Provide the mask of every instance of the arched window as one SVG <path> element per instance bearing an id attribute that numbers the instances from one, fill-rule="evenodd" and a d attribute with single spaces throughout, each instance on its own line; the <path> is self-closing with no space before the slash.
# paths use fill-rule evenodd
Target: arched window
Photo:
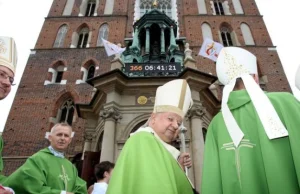
<path id="1" fill-rule="evenodd" d="M 214 0 L 213 4 L 214 2 L 214 7 L 216 15 L 224 15 L 224 9 L 221 1 L 219 0 Z"/>
<path id="2" fill-rule="evenodd" d="M 206 6 L 205 1 L 205 0 L 197 0 L 198 12 L 200 14 L 207 14 Z"/>
<path id="3" fill-rule="evenodd" d="M 58 48 L 63 47 L 66 34 L 68 30 L 68 29 L 67 25 L 62 25 L 59 29 L 57 34 L 55 42 L 53 47 L 56 48 Z"/>
<path id="4" fill-rule="evenodd" d="M 255 45 L 254 41 L 250 28 L 247 24 L 243 23 L 241 25 L 241 29 L 245 43 L 245 45 Z"/>
<path id="5" fill-rule="evenodd" d="M 225 47 L 228 46 L 233 46 L 233 44 L 231 34 L 228 28 L 226 27 L 222 27 L 221 30 L 221 34 L 222 42 Z"/>
<path id="6" fill-rule="evenodd" d="M 106 0 L 104 12 L 104 14 L 112 14 L 113 13 L 114 5 L 114 1 L 116 0 Z"/>
<path id="7" fill-rule="evenodd" d="M 78 42 L 77 44 L 77 48 L 86 48 L 88 41 L 89 34 L 89 30 L 88 28 L 84 28 L 80 31 L 79 36 Z"/>
<path id="8" fill-rule="evenodd" d="M 94 12 L 95 12 L 96 2 L 95 0 L 89 0 L 87 6 L 86 13 L 85 11 L 85 16 L 93 16 Z"/>
<path id="9" fill-rule="evenodd" d="M 212 40 L 213 40 L 212 32 L 210 27 L 209 24 L 205 23 L 204 22 L 201 26 L 202 31 L 203 39 L 208 38 Z"/>
<path id="10" fill-rule="evenodd" d="M 108 40 L 109 30 L 108 24 L 102 24 L 100 27 L 98 35 L 97 46 L 103 46 L 103 43 L 102 38 L 106 40 Z"/>
<path id="11" fill-rule="evenodd" d="M 89 60 L 91 61 L 86 62 L 81 68 L 82 75 L 80 79 L 76 80 L 76 84 L 86 83 L 87 80 L 93 78 L 95 75 L 95 73 L 98 68 L 93 61 L 94 60 Z"/>
<path id="12" fill-rule="evenodd" d="M 63 80 L 63 76 L 65 71 L 67 71 L 67 67 L 65 67 L 64 63 L 61 61 L 56 62 L 53 66 L 48 69 L 48 78 L 45 80 L 44 85 L 53 84 L 66 84 L 67 82 L 67 80 Z"/>
<path id="13" fill-rule="evenodd" d="M 64 16 L 69 15 L 71 15 L 74 3 L 75 0 L 67 0 L 67 3 L 66 4 L 62 15 Z"/>
<path id="14" fill-rule="evenodd" d="M 60 108 L 60 113 L 61 113 L 58 119 L 59 122 L 65 122 L 69 124 L 69 125 L 73 125 L 72 124 L 75 108 L 74 103 L 72 99 L 68 99 Z"/>
<path id="15" fill-rule="evenodd" d="M 60 83 L 62 81 L 64 70 L 63 72 L 64 67 L 61 66 L 57 68 L 57 72 L 56 76 L 54 80 L 54 83 Z"/>
<path id="16" fill-rule="evenodd" d="M 87 76 L 87 80 L 93 78 L 95 73 L 95 66 L 93 65 L 91 65 L 88 70 Z"/>
<path id="17" fill-rule="evenodd" d="M 232 1 L 234 8 L 236 14 L 244 14 L 242 6 L 240 2 L 240 0 L 232 0 Z"/>

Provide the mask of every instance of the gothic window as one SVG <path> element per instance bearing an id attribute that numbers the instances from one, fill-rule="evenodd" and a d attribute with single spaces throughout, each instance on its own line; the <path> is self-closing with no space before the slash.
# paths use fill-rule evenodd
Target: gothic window
<path id="1" fill-rule="evenodd" d="M 97 46 L 103 46 L 103 43 L 102 38 L 106 40 L 108 40 L 109 29 L 108 24 L 105 24 L 101 25 L 101 26 L 99 30 L 98 38 L 97 42 Z"/>
<path id="2" fill-rule="evenodd" d="M 114 1 L 116 0 L 106 0 L 104 12 L 104 14 L 112 14 L 113 13 L 114 5 Z"/>
<path id="3" fill-rule="evenodd" d="M 201 25 L 203 39 L 208 38 L 212 40 L 213 40 L 213 38 L 211 28 L 209 25 L 210 24 L 204 23 Z"/>
<path id="4" fill-rule="evenodd" d="M 64 62 L 60 61 L 58 62 L 48 69 L 48 77 L 46 81 L 45 79 L 44 85 L 53 84 L 66 84 L 67 80 L 63 80 L 63 76 L 65 71 L 67 71 L 67 69 L 63 63 Z"/>
<path id="5" fill-rule="evenodd" d="M 86 48 L 87 46 L 89 34 L 89 30 L 88 28 L 84 28 L 80 31 L 79 36 L 78 42 L 77 44 L 77 48 Z"/>
<path id="6" fill-rule="evenodd" d="M 221 1 L 219 0 L 214 0 L 213 4 L 214 2 L 214 7 L 216 15 L 224 15 L 224 9 Z"/>
<path id="7" fill-rule="evenodd" d="M 95 63 L 91 60 L 87 62 L 81 67 L 82 77 L 80 79 L 76 80 L 76 84 L 86 83 L 87 80 L 93 78 L 95 76 L 95 72 L 97 68 L 96 67 Z"/>
<path id="8" fill-rule="evenodd" d="M 64 65 L 60 65 L 58 66 L 54 69 L 55 71 L 53 74 L 53 75 L 52 79 L 53 83 L 61 83 L 63 77 L 64 69 Z"/>
<path id="9" fill-rule="evenodd" d="M 228 28 L 226 27 L 222 27 L 221 30 L 221 34 L 222 42 L 225 47 L 228 46 L 233 46 L 233 44 L 231 34 Z"/>
<path id="10" fill-rule="evenodd" d="M 241 24 L 241 29 L 245 43 L 245 45 L 255 45 L 253 37 L 250 29 L 248 25 L 244 23 Z"/>
<path id="11" fill-rule="evenodd" d="M 172 0 L 157 0 L 156 3 L 156 9 L 161 10 L 159 11 L 163 12 L 170 17 L 172 17 Z M 141 0 L 140 3 L 140 16 L 141 18 L 144 14 L 149 12 L 155 8 L 153 4 L 154 1 L 152 0 Z"/>
<path id="12" fill-rule="evenodd" d="M 234 7 L 235 13 L 238 14 L 244 14 L 242 6 L 240 2 L 240 0 L 233 0 L 232 2 Z"/>
<path id="13" fill-rule="evenodd" d="M 205 1 L 205 0 L 197 0 L 198 12 L 200 14 L 207 14 L 206 6 Z"/>
<path id="14" fill-rule="evenodd" d="M 62 25 L 59 29 L 57 34 L 55 42 L 53 47 L 56 48 L 58 48 L 63 47 L 66 34 L 68 30 L 68 29 L 67 25 Z"/>
<path id="15" fill-rule="evenodd" d="M 55 79 L 55 83 L 60 83 L 62 80 L 63 75 L 63 71 L 58 71 Z"/>
<path id="16" fill-rule="evenodd" d="M 94 77 L 95 71 L 95 66 L 93 65 L 91 65 L 88 70 L 87 77 L 87 79 L 90 79 Z"/>
<path id="17" fill-rule="evenodd" d="M 95 0 L 89 0 L 88 2 L 86 11 L 85 16 L 93 16 L 94 12 L 95 12 L 96 2 Z"/>
<path id="18" fill-rule="evenodd" d="M 74 103 L 72 99 L 70 99 L 66 101 L 60 108 L 60 113 L 61 113 L 59 118 L 58 119 L 59 122 L 65 122 L 69 124 L 69 125 L 73 125 L 72 124 L 74 113 L 75 108 Z"/>
<path id="19" fill-rule="evenodd" d="M 62 15 L 64 16 L 69 15 L 71 15 L 74 3 L 75 0 L 67 0 L 67 3 L 66 4 Z"/>

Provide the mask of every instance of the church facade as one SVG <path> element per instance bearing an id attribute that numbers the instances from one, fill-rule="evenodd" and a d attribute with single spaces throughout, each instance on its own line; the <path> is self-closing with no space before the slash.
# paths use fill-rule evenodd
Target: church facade
<path id="1" fill-rule="evenodd" d="M 119 0 L 54 0 L 43 26 L 36 44 L 30 55 L 12 107 L 9 115 L 3 136 L 5 144 L 3 155 L 6 174 L 11 173 L 25 161 L 29 156 L 48 145 L 45 135 L 56 122 L 68 122 L 76 133 L 67 154 L 77 166 L 82 177 L 90 183 L 94 164 L 107 160 L 115 162 L 131 132 L 135 131 L 147 121 L 153 109 L 156 88 L 173 79 L 186 79 L 191 87 L 194 104 L 183 122 L 187 129 L 185 133 L 185 148 L 192 156 L 193 166 L 189 171 L 189 177 L 199 191 L 201 180 L 203 156 L 206 130 L 213 116 L 219 111 L 222 86 L 217 80 L 214 62 L 197 54 L 205 38 L 209 38 L 226 46 L 236 46 L 244 48 L 255 54 L 258 60 L 258 67 L 261 87 L 267 91 L 291 91 L 289 86 L 278 55 L 254 0 Z M 105 51 L 102 38 L 127 49 L 122 54 L 108 57 Z M 173 143 L 179 149 L 183 149 L 181 139 Z"/>

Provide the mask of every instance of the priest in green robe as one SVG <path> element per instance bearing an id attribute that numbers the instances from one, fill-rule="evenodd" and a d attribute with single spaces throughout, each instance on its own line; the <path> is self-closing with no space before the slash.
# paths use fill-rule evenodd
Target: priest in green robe
<path id="1" fill-rule="evenodd" d="M 220 82 L 225 85 L 223 90 L 222 105 L 222 110 L 213 119 L 208 129 L 208 133 L 206 137 L 203 172 L 202 189 L 201 194 L 293 194 L 300 193 L 300 127 L 300 103 L 289 93 L 265 93 L 259 88 L 258 81 L 256 57 L 252 54 L 244 49 L 232 47 L 227 47 L 222 49 L 217 61 L 217 74 Z"/>
<path id="2" fill-rule="evenodd" d="M 79 177 L 76 168 L 69 160 L 65 158 L 64 154 L 70 144 L 72 137 L 72 128 L 67 124 L 63 123 L 59 123 L 52 128 L 48 138 L 50 142 L 50 147 L 41 150 L 29 158 L 27 160 L 22 166 L 9 176 L 7 182 L 10 187 L 13 188 L 16 194 L 87 194 L 86 182 Z"/>
<path id="3" fill-rule="evenodd" d="M 173 80 L 159 87 L 156 92 L 156 96 L 154 110 L 150 118 L 146 124 L 131 135 L 124 146 L 120 155 L 117 161 L 108 186 L 107 194 L 193 194 L 193 187 L 185 173 L 183 168 L 191 166 L 191 160 L 188 153 L 181 153 L 174 147 L 169 144 L 177 137 L 185 114 L 192 105 L 191 92 L 186 80 Z"/>

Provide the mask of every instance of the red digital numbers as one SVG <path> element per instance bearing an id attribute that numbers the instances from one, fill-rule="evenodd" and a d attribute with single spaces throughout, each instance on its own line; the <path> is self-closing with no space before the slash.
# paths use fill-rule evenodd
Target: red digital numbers
<path id="1" fill-rule="evenodd" d="M 143 68 L 140 64 L 139 66 L 135 65 L 131 65 L 130 67 L 130 71 L 142 71 L 143 69 Z"/>

